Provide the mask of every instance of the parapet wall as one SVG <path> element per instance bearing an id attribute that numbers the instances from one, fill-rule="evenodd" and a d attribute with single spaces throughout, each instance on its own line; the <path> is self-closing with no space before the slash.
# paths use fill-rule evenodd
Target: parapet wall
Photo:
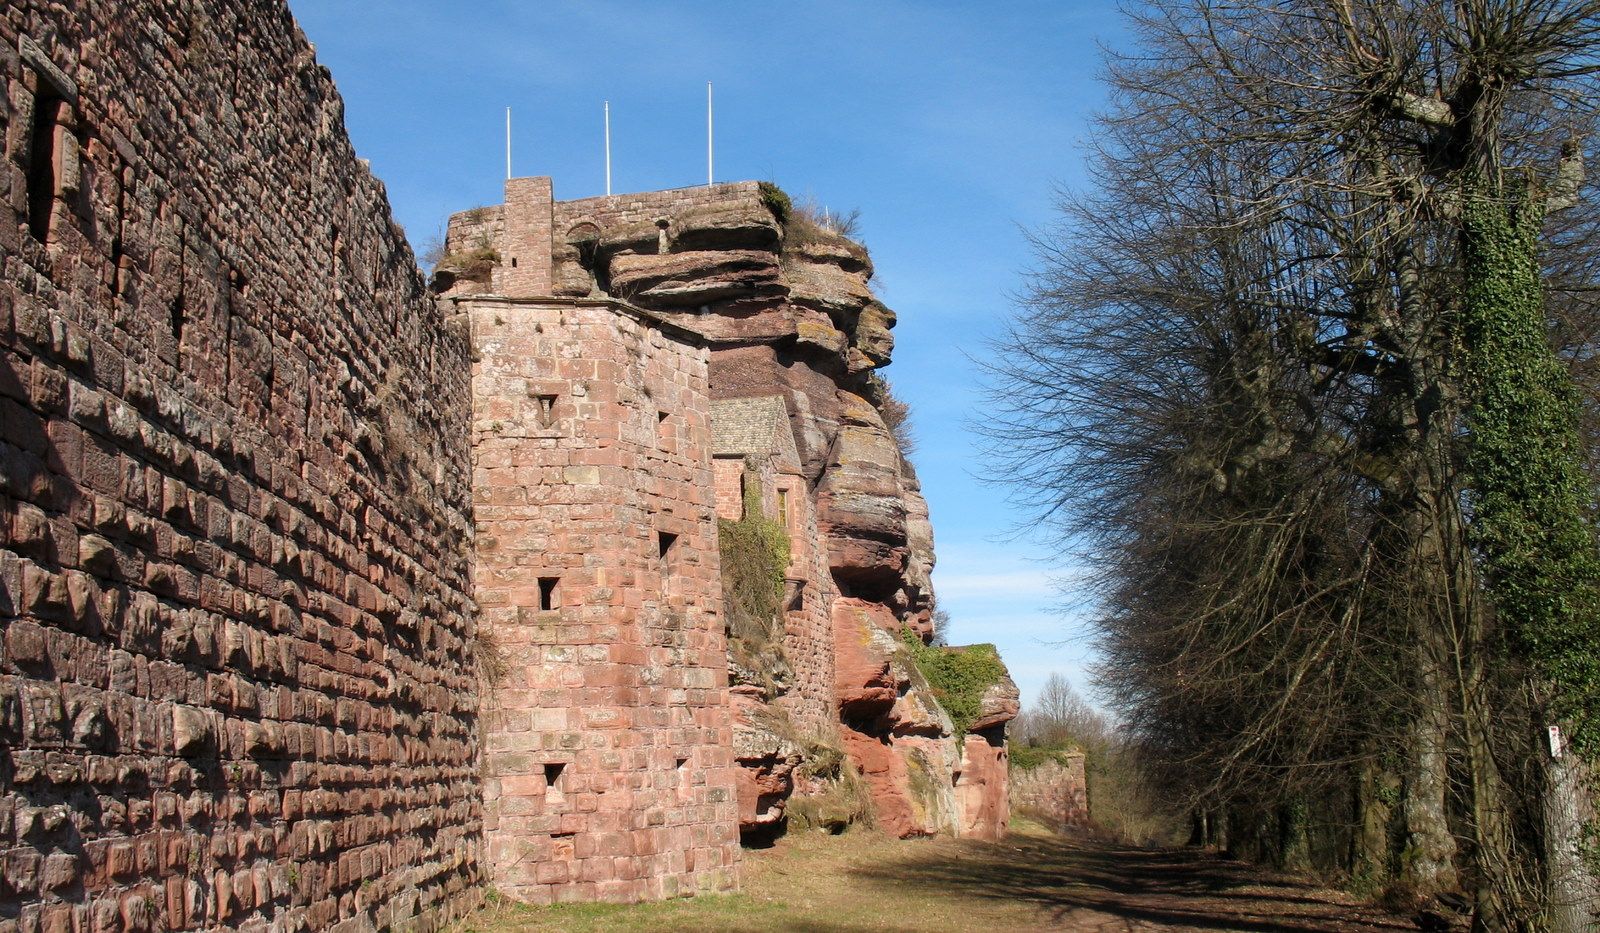
<path id="1" fill-rule="evenodd" d="M 0 622 L 5 631 L 0 680 L 0 929 L 360 928 L 437 925 L 480 878 L 476 692 L 469 611 L 469 346 L 444 326 L 378 183 L 346 139 L 339 96 L 281 1 L 8 2 L 0 20 L 4 203 L 0 207 Z"/>

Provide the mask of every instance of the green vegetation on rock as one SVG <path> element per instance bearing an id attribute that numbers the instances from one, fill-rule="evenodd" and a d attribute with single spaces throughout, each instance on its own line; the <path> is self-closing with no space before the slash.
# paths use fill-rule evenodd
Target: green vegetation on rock
<path id="1" fill-rule="evenodd" d="M 1008 745 L 1009 769 L 1013 771 L 1030 771 L 1048 763 L 1053 762 L 1064 765 L 1071 754 L 1082 754 L 1075 745 L 1065 744 L 1046 746 L 1031 745 L 1024 742 L 1013 742 Z"/>
<path id="2" fill-rule="evenodd" d="M 737 667 L 763 674 L 787 669 L 788 665 L 778 633 L 780 613 L 790 552 L 789 536 L 782 523 L 763 514 L 759 483 L 747 474 L 743 516 L 738 520 L 719 519 L 719 544 L 726 628 L 729 638 L 729 648 Z"/>
<path id="3" fill-rule="evenodd" d="M 762 201 L 773 214 L 780 224 L 787 222 L 793 206 L 792 198 L 773 182 L 762 181 L 758 185 Z"/>
<path id="4" fill-rule="evenodd" d="M 960 647 L 935 647 L 924 644 L 919 636 L 908 629 L 903 632 L 903 641 L 918 670 L 928 682 L 936 698 L 949 715 L 957 735 L 964 735 L 980 715 L 983 698 L 987 691 L 1004 677 L 1006 672 L 995 647 L 989 643 Z"/>

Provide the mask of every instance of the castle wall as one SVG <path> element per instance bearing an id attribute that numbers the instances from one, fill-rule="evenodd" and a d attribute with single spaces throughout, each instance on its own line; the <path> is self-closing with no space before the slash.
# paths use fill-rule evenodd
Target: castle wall
<path id="1" fill-rule="evenodd" d="M 470 318 L 476 352 L 473 420 L 478 562 L 476 580 L 482 623 L 492 636 L 499 675 L 489 696 L 485 761 L 489 856 L 496 886 L 524 900 L 636 900 L 733 887 L 738 851 L 737 819 L 706 380 L 707 350 L 689 334 L 667 333 L 612 302 L 515 301 L 466 297 L 457 304 Z"/>
<path id="2" fill-rule="evenodd" d="M 765 657 L 766 641 L 734 639 L 735 757 L 742 767 L 741 801 L 745 831 L 763 835 L 781 827 L 788 794 L 824 792 L 798 765 L 807 745 L 845 743 L 868 778 L 878 810 L 902 812 L 879 823 L 905 835 L 944 831 L 994 835 L 1004 830 L 1004 773 L 994 752 L 976 753 L 963 772 L 963 745 L 937 701 L 904 656 L 903 631 L 931 638 L 933 535 L 921 489 L 884 414 L 885 390 L 872 371 L 889 364 L 895 316 L 871 292 L 872 262 L 866 250 L 801 209 L 780 219 L 759 183 L 746 182 L 556 202 L 546 211 L 547 179 L 524 179 L 509 184 L 505 208 L 476 209 L 452 216 L 450 242 L 492 244 L 502 261 L 490 274 L 450 284 L 452 295 L 512 287 L 524 259 L 549 242 L 550 296 L 578 300 L 611 296 L 698 337 L 710 347 L 708 394 L 719 402 L 781 398 L 792 431 L 797 462 L 776 469 L 766 449 L 723 449 L 711 483 L 712 504 L 726 517 L 741 513 L 742 453 L 756 455 L 765 514 L 775 515 L 778 486 L 791 496 L 792 553 L 780 656 Z M 874 697 L 880 686 L 910 698 L 882 707 L 853 699 L 861 690 Z M 750 406 L 723 406 L 724 427 L 733 428 Z M 864 627 L 841 630 L 841 613 L 853 620 L 859 609 Z M 1015 714 L 1014 702 L 997 707 L 1001 720 Z"/>
<path id="3" fill-rule="evenodd" d="M 341 99 L 281 1 L 212 0 L 50 3 L 9 0 L 0 19 L 0 137 L 0 528 L 0 625 L 0 929 L 360 928 L 438 924 L 480 878 L 476 691 L 468 594 L 468 342 L 445 327 L 376 181 L 344 135 Z"/>

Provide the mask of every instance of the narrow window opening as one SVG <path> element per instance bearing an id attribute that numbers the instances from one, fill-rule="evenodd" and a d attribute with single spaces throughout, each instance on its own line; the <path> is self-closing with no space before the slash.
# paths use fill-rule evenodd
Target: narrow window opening
<path id="1" fill-rule="evenodd" d="M 674 556 L 675 545 L 678 539 L 678 535 L 665 532 L 658 532 L 658 557 L 662 565 L 663 571 L 669 569 Z"/>
<path id="2" fill-rule="evenodd" d="M 777 489 L 777 499 L 778 521 L 785 529 L 789 528 L 789 491 L 784 489 Z"/>
<path id="3" fill-rule="evenodd" d="M 173 339 L 181 344 L 185 322 L 185 302 L 184 293 L 180 290 L 169 305 L 169 324 Z"/>
<path id="4" fill-rule="evenodd" d="M 562 761 L 543 764 L 543 771 L 546 783 L 546 801 L 552 803 L 559 803 L 563 798 L 563 786 L 562 777 L 566 765 Z"/>
<path id="5" fill-rule="evenodd" d="M 669 413 L 665 411 L 658 411 L 657 413 L 658 425 L 666 422 L 669 416 Z"/>
<path id="6" fill-rule="evenodd" d="M 58 183 L 57 170 L 57 154 L 59 123 L 64 100 L 46 87 L 42 80 L 35 101 L 27 176 L 28 220 L 30 232 L 37 241 L 46 242 L 49 236 Z"/>
<path id="7" fill-rule="evenodd" d="M 557 399 L 557 395 L 535 395 L 537 408 L 536 415 L 539 424 L 547 428 L 553 426 L 555 420 L 554 409 Z"/>
<path id="8" fill-rule="evenodd" d="M 681 771 L 684 769 L 688 762 L 688 758 L 681 757 L 676 759 L 676 768 Z"/>
<path id="9" fill-rule="evenodd" d="M 542 577 L 538 579 L 539 593 L 539 608 L 543 611 L 552 611 L 560 608 L 559 587 L 559 578 L 553 577 Z"/>
<path id="10" fill-rule="evenodd" d="M 740 513 L 741 519 L 748 518 L 748 509 L 749 499 L 747 486 L 748 480 L 748 473 L 741 472 L 739 476 L 739 485 Z"/>
<path id="11" fill-rule="evenodd" d="M 113 237 L 110 246 L 111 270 L 112 279 L 110 287 L 113 297 L 120 295 L 122 280 L 123 245 L 120 235 Z"/>
<path id="12" fill-rule="evenodd" d="M 511 261 L 511 265 L 513 268 L 517 267 L 517 258 L 512 256 Z"/>

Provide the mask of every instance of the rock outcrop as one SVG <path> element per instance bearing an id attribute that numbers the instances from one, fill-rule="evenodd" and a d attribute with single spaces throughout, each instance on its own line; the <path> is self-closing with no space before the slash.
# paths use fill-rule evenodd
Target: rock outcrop
<path id="1" fill-rule="evenodd" d="M 509 229 L 501 207 L 481 208 L 452 217 L 447 246 L 453 256 L 507 255 L 510 259 L 476 280 L 448 283 L 457 293 L 548 281 L 558 295 L 622 300 L 709 342 L 718 516 L 738 522 L 750 505 L 785 526 L 791 544 L 782 604 L 772 637 L 729 629 L 736 759 L 741 763 L 740 822 L 746 834 L 765 834 L 782 825 L 788 796 L 835 793 L 828 780 L 798 778 L 806 758 L 847 752 L 883 828 L 901 836 L 945 832 L 994 837 L 1005 827 L 1004 723 L 1016 714 L 1015 687 L 995 682 L 978 720 L 957 727 L 907 649 L 906 632 L 927 642 L 932 636 L 934 546 L 928 508 L 888 417 L 888 386 L 876 371 L 892 362 L 896 316 L 872 292 L 873 263 L 865 247 L 834 230 L 826 214 L 789 208 L 787 197 L 767 184 L 745 183 L 558 202 L 549 208 L 549 277 L 531 274 L 528 230 Z"/>

